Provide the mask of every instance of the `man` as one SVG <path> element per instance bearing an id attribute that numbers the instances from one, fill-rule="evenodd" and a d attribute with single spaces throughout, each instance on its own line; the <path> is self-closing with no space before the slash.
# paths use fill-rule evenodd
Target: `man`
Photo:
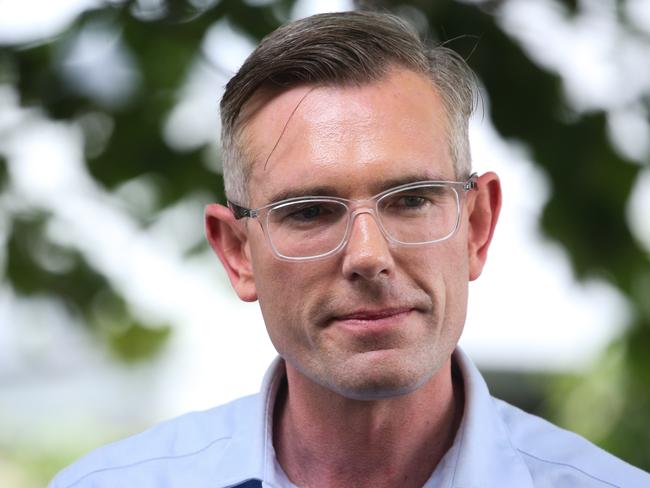
<path id="1" fill-rule="evenodd" d="M 240 299 L 259 302 L 270 337 L 280 356 L 267 374 L 261 393 L 206 412 L 190 414 L 160 425 L 140 435 L 100 449 L 57 476 L 52 487 L 229 487 L 359 487 L 573 487 L 650 486 L 650 477 L 578 437 L 493 398 L 470 360 L 456 346 L 465 321 L 468 282 L 480 276 L 500 209 L 501 189 L 496 174 L 471 175 L 467 129 L 475 97 L 474 75 L 459 57 L 445 48 L 428 49 L 402 21 L 386 14 L 349 13 L 314 16 L 285 26 L 265 39 L 228 84 L 222 102 L 224 178 L 229 204 L 206 207 L 206 233 Z"/>

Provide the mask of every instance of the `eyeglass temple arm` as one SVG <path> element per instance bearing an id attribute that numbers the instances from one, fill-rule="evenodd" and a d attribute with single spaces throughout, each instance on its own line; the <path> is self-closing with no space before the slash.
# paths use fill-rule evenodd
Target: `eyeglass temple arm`
<path id="1" fill-rule="evenodd" d="M 468 191 L 475 189 L 478 187 L 477 178 L 478 180 L 478 173 L 473 173 L 464 184 L 464 188 L 467 192 Z"/>
<path id="2" fill-rule="evenodd" d="M 241 206 L 234 203 L 229 200 L 227 200 L 228 207 L 230 208 L 234 216 L 237 220 L 247 217 L 254 217 L 254 211 L 250 209 Z"/>

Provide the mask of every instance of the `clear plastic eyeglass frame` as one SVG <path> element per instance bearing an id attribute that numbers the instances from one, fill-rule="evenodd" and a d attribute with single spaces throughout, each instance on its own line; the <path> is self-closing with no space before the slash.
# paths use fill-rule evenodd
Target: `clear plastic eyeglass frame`
<path id="1" fill-rule="evenodd" d="M 389 243 L 397 246 L 412 247 L 428 245 L 449 239 L 455 234 L 459 226 L 461 218 L 461 204 L 466 193 L 477 188 L 478 173 L 473 173 L 466 181 L 446 181 L 432 180 L 420 181 L 397 186 L 383 191 L 370 198 L 362 200 L 354 200 L 337 197 L 317 196 L 308 196 L 291 198 L 271 203 L 255 209 L 246 208 L 228 200 L 227 204 L 236 219 L 249 218 L 257 219 L 274 254 L 280 259 L 288 261 L 306 261 L 322 259 L 334 255 L 343 249 L 350 238 L 352 223 L 357 215 L 364 213 L 371 214 L 383 235 Z M 339 243 L 332 249 L 321 254 L 305 256 L 288 256 L 281 253 L 274 244 L 268 229 L 268 216 L 272 210 L 291 204 L 313 202 L 336 203 L 344 205 L 347 211 L 347 222 L 344 234 Z M 379 204 L 384 198 L 401 191 L 419 188 L 430 185 L 441 186 L 453 189 L 456 199 L 456 217 L 454 225 L 450 232 L 439 238 L 427 241 L 413 243 L 400 241 L 392 237 L 385 227 L 379 215 Z"/>

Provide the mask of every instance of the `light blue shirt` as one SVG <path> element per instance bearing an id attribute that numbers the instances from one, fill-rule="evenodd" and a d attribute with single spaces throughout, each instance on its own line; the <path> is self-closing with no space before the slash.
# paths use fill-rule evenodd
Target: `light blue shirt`
<path id="1" fill-rule="evenodd" d="M 239 399 L 208 411 L 191 413 L 160 424 L 140 434 L 97 449 L 58 474 L 50 484 L 50 488 L 150 488 L 293 487 L 277 461 L 272 443 L 272 411 L 277 390 L 284 376 L 284 363 L 278 358 L 266 374 L 260 393 Z M 577 435 L 559 428 L 540 418 L 526 413 L 500 400 L 491 397 L 480 373 L 464 353 L 457 348 L 453 356 L 463 377 L 465 392 L 465 411 L 454 442 L 426 483 L 424 488 L 515 488 L 650 487 L 650 475 L 616 458 Z"/>

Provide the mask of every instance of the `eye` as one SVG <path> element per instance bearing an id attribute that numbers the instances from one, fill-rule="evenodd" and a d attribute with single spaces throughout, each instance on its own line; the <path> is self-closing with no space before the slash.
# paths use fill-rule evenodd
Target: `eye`
<path id="1" fill-rule="evenodd" d="M 304 201 L 287 204 L 274 209 L 270 215 L 269 222 L 275 225 L 290 226 L 296 227 L 297 226 L 303 227 L 316 225 L 318 226 L 331 225 L 338 222 L 346 216 L 346 206 L 340 203 L 329 201 Z"/>
<path id="2" fill-rule="evenodd" d="M 400 193 L 394 195 L 390 198 L 385 199 L 382 203 L 382 210 L 389 212 L 412 212 L 426 209 L 435 204 L 435 200 L 429 195 L 418 194 L 417 192 L 408 194 Z"/>
<path id="3" fill-rule="evenodd" d="M 453 194 L 453 190 L 440 185 L 424 185 L 412 188 L 408 188 L 386 195 L 380 202 L 380 211 L 386 215 L 393 215 L 396 217 L 413 217 L 426 215 L 440 211 L 454 201 Z"/>
<path id="4" fill-rule="evenodd" d="M 290 212 L 287 216 L 292 219 L 302 221 L 310 221 L 315 220 L 327 214 L 328 212 L 324 205 L 320 204 L 306 204 L 298 206 L 300 208 L 292 208 Z"/>
<path id="5" fill-rule="evenodd" d="M 428 202 L 425 198 L 421 196 L 411 195 L 400 196 L 395 205 L 408 208 L 418 208 L 423 206 Z"/>

